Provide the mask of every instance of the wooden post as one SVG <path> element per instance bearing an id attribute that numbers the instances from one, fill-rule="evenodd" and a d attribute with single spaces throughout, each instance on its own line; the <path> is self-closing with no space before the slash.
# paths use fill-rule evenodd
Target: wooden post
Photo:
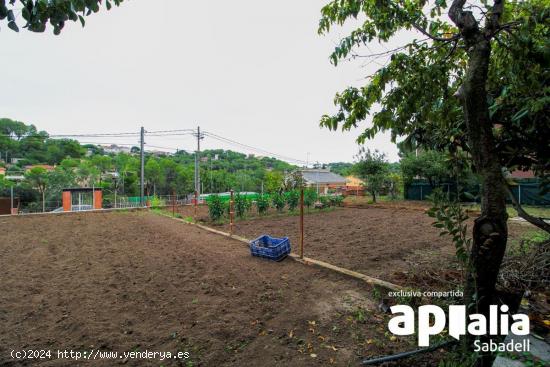
<path id="1" fill-rule="evenodd" d="M 230 218 L 230 236 L 234 235 L 233 234 L 234 218 L 234 192 L 232 189 L 230 192 L 230 206 L 229 210 Z"/>
<path id="2" fill-rule="evenodd" d="M 303 259 L 304 257 L 304 190 L 305 189 L 301 188 L 300 197 L 300 258 Z"/>

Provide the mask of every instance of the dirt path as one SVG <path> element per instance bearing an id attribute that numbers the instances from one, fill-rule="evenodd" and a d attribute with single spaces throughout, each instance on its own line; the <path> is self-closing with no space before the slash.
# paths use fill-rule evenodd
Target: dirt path
<path id="1" fill-rule="evenodd" d="M 356 365 L 361 356 L 386 354 L 409 348 L 409 340 L 401 339 L 390 343 L 385 332 L 387 319 L 378 313 L 369 288 L 362 283 L 319 269 L 302 265 L 288 259 L 278 264 L 252 258 L 243 244 L 151 213 L 135 212 L 131 213 L 96 213 L 0 218 L 0 227 L 4 230 L 0 250 L 0 365 L 72 366 L 77 365 L 110 366 L 120 364 L 132 366 L 283 366 Z M 98 360 L 86 363 L 54 358 L 37 361 L 13 361 L 9 356 L 11 350 L 30 349 L 73 350 L 190 352 L 190 360 Z M 320 244 L 310 249 L 323 248 L 327 236 L 338 236 L 332 229 L 308 234 L 308 241 Z M 359 213 L 347 211 L 333 215 L 353 216 Z M 367 230 L 358 228 L 357 239 Z M 430 365 L 419 361 L 417 365 Z"/>

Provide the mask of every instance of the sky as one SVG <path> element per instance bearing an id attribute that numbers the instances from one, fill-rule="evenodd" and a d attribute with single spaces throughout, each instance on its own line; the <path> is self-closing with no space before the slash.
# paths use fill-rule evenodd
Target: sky
<path id="1" fill-rule="evenodd" d="M 375 71 L 378 65 L 365 66 L 362 61 L 344 62 L 335 67 L 328 60 L 335 45 L 351 28 L 338 29 L 325 37 L 317 34 L 320 10 L 327 1 L 311 0 L 282 0 L 274 2 L 251 0 L 222 1 L 155 0 L 126 0 L 120 7 L 87 16 L 85 28 L 69 21 L 59 36 L 54 36 L 50 27 L 45 33 L 13 32 L 2 24 L 0 39 L 3 49 L 0 67 L 4 71 L 0 97 L 0 116 L 34 124 L 38 129 L 58 134 L 138 132 L 142 125 L 148 131 L 183 129 L 201 129 L 244 144 L 310 163 L 321 162 L 353 161 L 359 147 L 355 141 L 362 129 L 345 132 L 328 130 L 318 126 L 321 115 L 335 111 L 333 100 L 335 93 L 351 85 L 362 85 L 365 77 Z M 146 137 L 147 148 L 159 147 L 195 151 L 196 139 L 188 136 Z M 383 151 L 391 162 L 398 160 L 397 149 L 386 133 L 366 143 L 369 148 Z M 205 136 L 201 143 L 201 149 L 220 148 L 254 153 Z M 137 144 L 135 138 L 86 139 L 82 142 Z M 387 46 L 372 47 L 371 51 L 385 50 Z"/>

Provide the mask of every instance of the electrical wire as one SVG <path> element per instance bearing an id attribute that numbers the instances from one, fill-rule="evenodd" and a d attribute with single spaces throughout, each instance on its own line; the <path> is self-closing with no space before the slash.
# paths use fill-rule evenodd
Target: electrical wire
<path id="1" fill-rule="evenodd" d="M 288 161 L 305 165 L 308 162 L 298 159 L 289 157 L 279 154 L 275 153 L 259 148 L 258 148 L 226 138 L 220 136 L 210 132 L 206 131 L 202 133 L 209 137 L 225 143 L 243 147 L 250 150 L 277 158 Z"/>
<path id="2" fill-rule="evenodd" d="M 307 165 L 306 161 L 290 157 L 246 144 L 206 131 L 201 131 L 201 138 L 205 136 L 224 143 L 257 153 L 286 161 L 303 165 Z M 49 139 L 74 138 L 137 138 L 141 134 L 138 132 L 121 132 L 117 133 L 58 134 L 44 135 L 39 134 L 22 136 L 21 139 L 40 139 L 44 140 Z M 197 132 L 193 129 L 175 129 L 171 130 L 166 130 L 146 131 L 146 137 L 156 137 L 185 136 L 190 135 L 197 136 Z M 134 143 L 97 142 L 96 142 L 80 141 L 78 143 L 85 144 L 109 145 L 130 146 L 137 146 L 138 142 Z M 160 149 L 174 150 L 176 151 L 185 149 L 147 145 L 149 147 Z M 0 134 L 1 137 L 15 138 L 14 134 Z"/>

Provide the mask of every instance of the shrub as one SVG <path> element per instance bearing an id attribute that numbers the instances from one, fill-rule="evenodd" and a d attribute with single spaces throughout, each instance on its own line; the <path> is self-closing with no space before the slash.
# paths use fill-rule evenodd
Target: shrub
<path id="1" fill-rule="evenodd" d="M 313 190 L 305 190 L 304 195 L 304 205 L 309 208 L 314 204 L 317 199 L 317 193 Z"/>
<path id="2" fill-rule="evenodd" d="M 223 201 L 219 195 L 213 194 L 208 197 L 207 202 L 209 214 L 210 219 L 215 222 L 220 220 L 223 216 L 224 215 L 225 205 Z"/>
<path id="3" fill-rule="evenodd" d="M 251 206 L 251 200 L 245 196 L 244 196 L 239 193 L 236 193 L 234 197 L 234 207 L 236 215 L 240 218 L 244 217 Z"/>
<path id="4" fill-rule="evenodd" d="M 261 215 L 267 213 L 267 212 L 269 208 L 269 196 L 267 195 L 259 195 L 256 202 L 257 209 L 259 214 Z"/>
<path id="5" fill-rule="evenodd" d="M 319 196 L 318 200 L 322 205 L 323 208 L 328 207 L 330 205 L 330 201 L 329 197 L 325 196 Z"/>
<path id="6" fill-rule="evenodd" d="M 343 204 L 344 199 L 342 195 L 334 195 L 329 198 L 330 204 L 332 206 L 342 206 Z"/>
<path id="7" fill-rule="evenodd" d="M 290 211 L 294 211 L 298 205 L 299 203 L 300 197 L 300 193 L 296 190 L 292 190 L 286 193 L 286 202 L 288 205 Z"/>
<path id="8" fill-rule="evenodd" d="M 285 196 L 281 193 L 279 192 L 272 195 L 272 201 L 273 207 L 277 209 L 278 212 L 282 212 L 284 209 L 286 203 Z"/>
<path id="9" fill-rule="evenodd" d="M 151 199 L 151 207 L 159 207 L 164 206 L 166 205 L 165 201 L 157 196 L 153 196 Z"/>

